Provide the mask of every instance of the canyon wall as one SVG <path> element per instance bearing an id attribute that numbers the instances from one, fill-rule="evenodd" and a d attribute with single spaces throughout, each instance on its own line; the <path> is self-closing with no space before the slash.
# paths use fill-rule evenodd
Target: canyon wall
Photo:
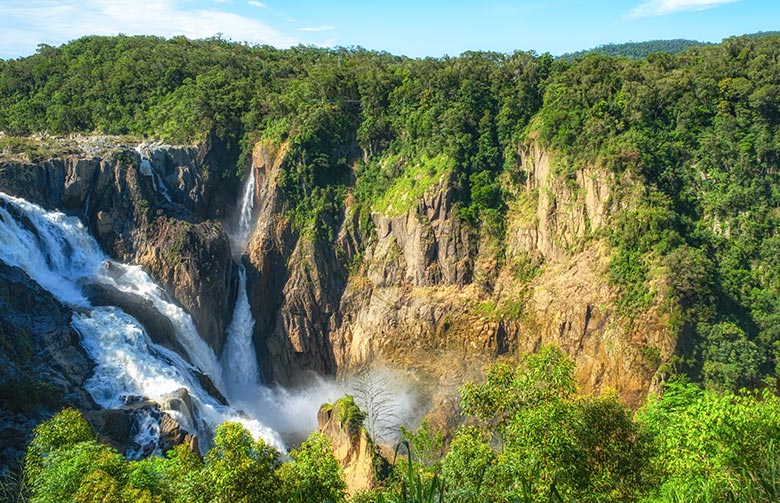
<path id="1" fill-rule="evenodd" d="M 557 344 L 575 359 L 581 391 L 594 394 L 613 389 L 628 404 L 637 406 L 654 385 L 659 367 L 673 355 L 676 346 L 660 287 L 651 306 L 629 320 L 614 307 L 617 293 L 607 278 L 611 250 L 601 232 L 617 211 L 631 205 L 639 186 L 626 175 L 620 178 L 595 164 L 576 167 L 564 177 L 553 155 L 530 140 L 520 153 L 517 168 L 503 172 L 500 179 L 508 203 L 505 236 L 492 236 L 459 219 L 453 182 L 446 173 L 407 212 L 392 216 L 371 210 L 348 196 L 332 240 L 316 239 L 291 224 L 289 203 L 278 182 L 287 164 L 287 145 L 262 140 L 254 149 L 256 221 L 243 261 L 247 269 L 249 298 L 255 322 L 253 336 L 263 380 L 291 386 L 306 381 L 309 372 L 344 377 L 379 362 L 401 370 L 422 391 L 442 427 L 457 416 L 457 385 L 480 377 L 483 367 L 499 357 L 514 359 L 545 344 Z M 220 354 L 236 297 L 236 272 L 227 231 L 239 188 L 219 176 L 228 155 L 220 146 L 174 147 L 155 144 L 129 145 L 110 142 L 38 162 L 10 158 L 0 162 L 0 191 L 79 217 L 111 258 L 143 266 L 192 317 L 202 337 Z M 90 363 L 79 347 L 66 317 L 57 308 L 29 327 L 3 329 L 7 339 L 22 329 L 30 338 L 34 361 L 49 362 L 34 381 L 56 383 L 58 402 L 89 410 L 96 408 L 80 388 L 89 373 Z M 1 279 L 4 290 L 30 292 L 1 305 L 5 321 L 39 310 L 47 302 L 23 274 L 10 269 Z M 172 329 L 153 310 L 125 299 L 125 308 L 145 324 L 153 340 L 183 354 Z M 123 304 L 111 291 L 93 294 L 92 301 Z M 30 433 L 12 420 L 5 423 L 14 438 Z M 25 373 L 12 361 L 6 376 L 9 384 Z"/>
<path id="2" fill-rule="evenodd" d="M 634 184 L 627 176 L 621 179 L 595 165 L 575 169 L 573 181 L 555 172 L 553 156 L 531 142 L 520 154 L 521 162 L 513 174 L 505 173 L 501 181 L 510 196 L 506 235 L 498 244 L 462 222 L 456 212 L 452 185 L 446 176 L 432 186 L 410 211 L 397 217 L 370 212 L 347 199 L 343 219 L 333 242 L 315 241 L 304 233 L 295 233 L 286 217 L 288 205 L 277 182 L 285 163 L 286 147 L 263 141 L 254 150 L 257 189 L 261 206 L 248 253 L 252 305 L 256 316 L 255 340 L 266 379 L 292 383 L 307 370 L 344 375 L 380 360 L 410 371 L 422 382 L 456 385 L 478 376 L 482 366 L 500 356 L 512 358 L 546 344 L 558 344 L 577 361 L 577 378 L 584 393 L 614 390 L 628 403 L 636 406 L 653 386 L 657 367 L 674 353 L 676 343 L 669 330 L 660 292 L 650 308 L 632 320 L 619 315 L 613 306 L 617 293 L 606 278 L 611 250 L 599 233 L 618 209 L 631 204 Z"/>

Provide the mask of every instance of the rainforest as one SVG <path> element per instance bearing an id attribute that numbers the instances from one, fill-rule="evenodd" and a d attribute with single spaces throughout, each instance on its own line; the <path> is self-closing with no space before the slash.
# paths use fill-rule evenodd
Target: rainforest
<path id="1" fill-rule="evenodd" d="M 765 33 L 698 45 L 690 41 L 658 41 L 635 59 L 589 51 L 559 58 L 533 52 L 466 52 L 457 57 L 413 59 L 359 48 L 283 48 L 235 43 L 219 37 L 86 36 L 57 47 L 41 44 L 32 56 L 0 61 L 0 497 L 7 501 L 294 502 L 666 502 L 777 501 L 780 492 L 780 34 Z"/>

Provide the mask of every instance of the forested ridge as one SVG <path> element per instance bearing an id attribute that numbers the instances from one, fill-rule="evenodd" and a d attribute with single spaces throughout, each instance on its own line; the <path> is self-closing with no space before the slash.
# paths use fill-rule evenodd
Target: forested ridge
<path id="1" fill-rule="evenodd" d="M 222 141 L 235 153 L 236 167 L 218 175 L 235 187 L 248 166 L 251 149 L 259 140 L 289 145 L 281 181 L 295 230 L 312 238 L 332 242 L 348 196 L 364 212 L 403 213 L 433 184 L 444 178 L 455 190 L 458 218 L 486 240 L 502 243 L 513 196 L 502 179 L 521 184 L 526 176 L 519 153 L 533 143 L 554 154 L 554 171 L 577 191 L 577 168 L 597 164 L 628 183 L 611 187 L 615 210 L 608 225 L 586 236 L 609 244 L 609 283 L 620 292 L 616 308 L 628 319 L 649 307 L 661 288 L 670 329 L 678 338 L 676 357 L 657 373 L 668 384 L 662 398 L 653 398 L 636 416 L 613 397 L 577 398 L 567 361 L 552 349 L 518 369 L 497 366 L 488 371 L 487 383 L 463 389 L 463 408 L 480 426 L 458 432 L 442 462 L 430 458 L 420 480 L 401 474 L 393 491 L 419 483 L 435 490 L 434 473 L 461 499 L 504 501 L 525 497 L 530 501 L 741 501 L 749 486 L 754 501 L 770 501 L 778 492 L 776 440 L 780 440 L 776 392 L 780 357 L 780 35 L 729 38 L 719 45 L 693 46 L 675 55 L 656 53 L 637 60 L 589 53 L 572 61 L 527 51 L 510 54 L 467 52 L 458 57 L 412 59 L 355 48 L 326 49 L 299 47 L 283 50 L 237 44 L 219 38 L 85 37 L 59 47 L 41 46 L 35 56 L 0 62 L 0 150 L 36 157 L 54 154 L 24 136 L 78 133 L 150 137 L 176 143 Z M 168 486 L 135 486 L 167 501 L 180 495 Z M 192 469 L 208 478 L 218 453 Z M 117 468 L 116 480 L 125 483 L 131 476 Z M 181 469 L 181 452 L 168 462 Z M 263 451 L 247 445 L 250 459 Z"/>
<path id="2" fill-rule="evenodd" d="M 657 40 L 642 42 L 629 42 L 617 44 L 604 44 L 592 49 L 563 54 L 561 58 L 571 61 L 584 56 L 590 53 L 595 53 L 608 56 L 619 57 L 623 57 L 631 59 L 642 59 L 652 54 L 659 53 L 664 53 L 672 55 L 678 54 L 693 46 L 698 46 L 713 45 L 709 43 L 694 40 L 680 39 L 674 39 L 670 40 Z"/>

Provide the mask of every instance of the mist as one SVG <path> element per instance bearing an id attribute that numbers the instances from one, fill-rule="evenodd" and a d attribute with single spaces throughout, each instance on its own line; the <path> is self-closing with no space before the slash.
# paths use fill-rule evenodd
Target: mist
<path id="1" fill-rule="evenodd" d="M 293 387 L 271 386 L 260 384 L 233 384 L 227 386 L 227 397 L 233 407 L 258 420 L 275 431 L 283 439 L 286 448 L 295 447 L 305 440 L 318 427 L 317 414 L 321 406 L 326 403 L 333 403 L 346 394 L 352 395 L 360 408 L 367 414 L 365 425 L 373 439 L 380 443 L 395 443 L 400 437 L 400 425 L 410 429 L 418 424 L 426 412 L 408 376 L 399 371 L 383 366 L 370 368 L 344 380 L 339 381 L 311 373 L 306 377 L 305 384 Z"/>

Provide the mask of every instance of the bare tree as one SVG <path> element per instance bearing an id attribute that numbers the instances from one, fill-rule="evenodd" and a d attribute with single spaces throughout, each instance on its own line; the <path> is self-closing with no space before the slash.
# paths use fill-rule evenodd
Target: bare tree
<path id="1" fill-rule="evenodd" d="M 364 422 L 366 428 L 373 439 L 378 442 L 386 442 L 396 440 L 400 432 L 400 418 L 398 412 L 399 405 L 391 389 L 391 381 L 389 375 L 379 370 L 366 367 L 359 372 L 351 387 L 354 400 L 366 414 Z"/>

